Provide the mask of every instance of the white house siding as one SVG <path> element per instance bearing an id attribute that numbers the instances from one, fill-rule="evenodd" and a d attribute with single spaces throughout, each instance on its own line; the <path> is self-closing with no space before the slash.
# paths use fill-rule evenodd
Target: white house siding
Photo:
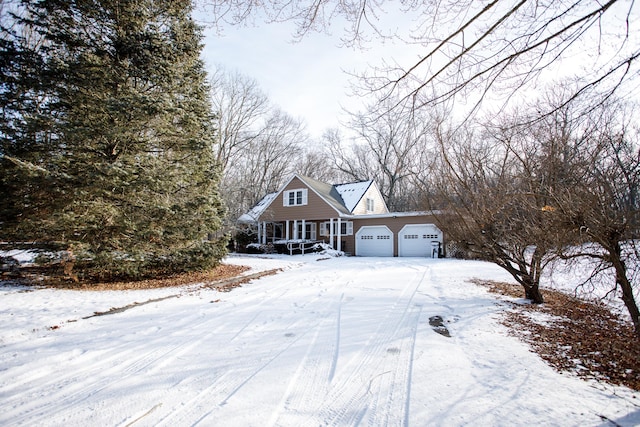
<path id="1" fill-rule="evenodd" d="M 353 215 L 378 214 L 387 214 L 388 210 L 383 198 L 381 194 L 377 189 L 377 187 L 371 186 L 357 204 L 353 211 Z M 367 212 L 366 207 L 366 199 L 371 197 L 374 201 L 374 212 Z"/>

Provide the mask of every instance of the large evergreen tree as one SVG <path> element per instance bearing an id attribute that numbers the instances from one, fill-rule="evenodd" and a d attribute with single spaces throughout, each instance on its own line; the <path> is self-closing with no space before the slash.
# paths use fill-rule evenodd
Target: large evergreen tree
<path id="1" fill-rule="evenodd" d="M 0 131 L 2 195 L 8 201 L 1 211 L 0 238 L 7 240 L 28 240 L 63 243 L 75 256 L 77 270 L 92 278 L 146 277 L 215 266 L 223 254 L 223 242 L 209 243 L 207 236 L 219 230 L 223 208 L 216 190 L 220 175 L 211 150 L 213 132 L 206 76 L 200 57 L 200 31 L 191 18 L 191 2 L 186 0 L 58 0 L 36 1 L 21 0 L 11 16 L 13 25 L 3 24 L 0 97 L 4 122 Z"/>

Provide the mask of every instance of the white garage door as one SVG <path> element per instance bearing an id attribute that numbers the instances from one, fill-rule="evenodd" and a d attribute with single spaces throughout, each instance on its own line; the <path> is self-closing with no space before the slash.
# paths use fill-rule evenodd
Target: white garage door
<path id="1" fill-rule="evenodd" d="M 413 224 L 404 226 L 398 235 L 398 250 L 399 256 L 408 257 L 437 257 L 438 243 L 442 244 L 442 231 L 432 224 Z"/>
<path id="2" fill-rule="evenodd" d="M 370 256 L 389 257 L 393 256 L 393 250 L 394 238 L 393 233 L 387 226 L 362 226 L 356 234 L 356 256 Z"/>

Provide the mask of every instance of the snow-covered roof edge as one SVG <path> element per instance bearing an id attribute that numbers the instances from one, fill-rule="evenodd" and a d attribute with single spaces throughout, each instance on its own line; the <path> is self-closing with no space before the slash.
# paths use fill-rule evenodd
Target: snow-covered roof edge
<path id="1" fill-rule="evenodd" d="M 352 217 L 381 218 L 391 216 L 405 216 L 416 215 L 416 213 L 406 213 L 408 212 L 397 213 L 354 215 L 352 213 L 355 208 L 362 199 L 371 186 L 376 184 L 374 180 L 363 181 L 339 184 L 328 184 L 306 176 L 295 173 L 278 191 L 268 194 L 250 210 L 238 218 L 237 222 L 242 223 L 255 223 L 278 195 L 296 178 L 305 184 L 330 206 L 336 211 L 339 217 L 352 218 Z M 417 213 L 418 216 L 425 213 Z"/>
<path id="2" fill-rule="evenodd" d="M 349 212 L 353 212 L 355 208 L 375 181 L 369 180 L 367 181 L 363 181 L 340 184 L 335 184 L 334 187 L 341 197 L 345 206 Z"/>
<path id="3" fill-rule="evenodd" d="M 381 214 L 369 214 L 351 215 L 349 219 L 368 219 L 383 218 L 406 217 L 418 216 L 433 215 L 438 215 L 443 211 L 437 210 L 432 211 L 421 211 L 399 212 L 392 212 Z"/>
<path id="4" fill-rule="evenodd" d="M 255 223 L 262 214 L 277 196 L 281 190 L 279 191 L 270 193 L 265 196 L 252 208 L 246 213 L 241 215 L 236 222 L 243 223 Z"/>

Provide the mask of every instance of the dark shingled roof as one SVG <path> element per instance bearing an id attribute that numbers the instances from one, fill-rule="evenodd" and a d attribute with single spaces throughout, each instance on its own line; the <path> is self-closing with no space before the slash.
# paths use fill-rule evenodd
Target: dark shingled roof
<path id="1" fill-rule="evenodd" d="M 312 189 L 321 197 L 335 209 L 339 212 L 347 215 L 351 213 L 345 205 L 344 201 L 335 186 L 325 183 L 303 175 L 296 175 L 299 179 L 305 183 L 308 187 Z"/>

